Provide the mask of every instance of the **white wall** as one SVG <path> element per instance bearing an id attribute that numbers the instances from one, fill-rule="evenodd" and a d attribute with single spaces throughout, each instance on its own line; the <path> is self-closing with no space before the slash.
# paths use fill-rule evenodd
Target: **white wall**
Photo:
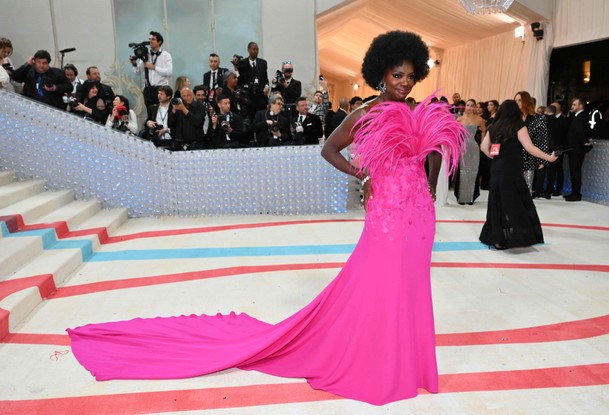
<path id="1" fill-rule="evenodd" d="M 312 95 L 317 85 L 318 64 L 317 59 L 317 36 L 315 18 L 315 2 L 298 0 L 261 0 L 262 38 L 260 56 L 268 61 L 269 79 L 273 78 L 276 70 L 281 69 L 282 61 L 291 61 L 294 67 L 293 78 L 302 82 L 303 90 L 303 95 Z"/>
<path id="2" fill-rule="evenodd" d="M 60 67 L 60 57 L 59 50 L 74 47 L 78 50 L 65 55 L 64 63 L 74 63 L 81 72 L 79 76 L 83 78 L 86 67 L 96 65 L 103 71 L 108 69 L 114 61 L 114 32 L 111 0 L 102 1 L 88 0 L 22 0 L 13 2 L 5 2 L 0 17 L 0 24 L 3 36 L 11 39 L 14 49 L 12 60 L 16 66 L 20 66 L 39 49 L 45 49 L 51 53 L 52 61 L 51 66 Z"/>

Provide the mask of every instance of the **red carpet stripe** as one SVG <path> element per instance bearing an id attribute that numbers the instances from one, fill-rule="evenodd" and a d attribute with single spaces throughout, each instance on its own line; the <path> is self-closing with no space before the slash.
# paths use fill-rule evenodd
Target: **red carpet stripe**
<path id="1" fill-rule="evenodd" d="M 345 264 L 341 262 L 335 263 L 316 263 L 294 264 L 263 265 L 259 266 L 241 266 L 173 274 L 107 281 L 64 287 L 59 288 L 55 293 L 51 294 L 48 298 L 53 299 L 89 294 L 113 290 L 148 286 L 196 280 L 253 273 L 314 269 L 339 268 Z"/>
<path id="2" fill-rule="evenodd" d="M 96 414 L 131 414 L 221 409 L 334 400 L 343 398 L 326 392 L 314 390 L 305 382 L 291 383 L 183 390 L 132 393 L 30 400 L 12 400 L 0 401 L 3 415 L 11 415 L 61 413 Z M 601 364 L 522 370 L 509 371 L 447 374 L 440 375 L 440 394 L 452 393 L 514 390 L 605 385 L 609 384 L 609 363 Z"/>
<path id="3" fill-rule="evenodd" d="M 448 346 L 563 341 L 594 337 L 607 334 L 609 330 L 609 316 L 603 316 L 589 319 L 520 329 L 467 333 L 437 334 L 437 346 Z M 52 285 L 40 290 L 42 298 L 56 299 L 115 290 L 141 287 L 252 273 L 313 269 L 341 268 L 345 263 L 320 263 L 286 264 L 232 267 L 200 271 L 100 282 L 59 288 L 52 294 Z M 459 263 L 439 262 L 431 264 L 434 267 L 467 268 L 539 269 L 609 272 L 609 265 L 568 264 Z M 64 335 L 57 335 L 8 333 L 8 313 L 4 309 L 4 314 L 0 312 L 0 329 L 6 326 L 4 331 L 0 331 L 0 343 L 43 344 L 67 344 Z M 45 281 L 49 274 L 16 281 L 29 280 L 30 285 L 24 281 L 20 289 L 34 285 L 37 280 Z"/>
<path id="4" fill-rule="evenodd" d="M 13 224 L 9 228 L 10 232 L 50 228 L 55 228 L 58 240 L 59 239 L 91 235 L 97 235 L 101 245 L 138 239 L 202 233 L 216 232 L 239 229 L 249 229 L 296 225 L 326 223 L 338 223 L 363 222 L 363 219 L 319 219 L 257 223 L 215 226 L 194 228 L 188 228 L 142 232 L 109 237 L 106 228 L 94 228 L 75 231 L 70 231 L 66 222 L 62 221 L 50 223 L 42 223 L 26 225 L 19 214 L 0 217 L 0 220 Z M 597 226 L 590 226 L 566 224 L 544 224 L 541 226 L 548 227 L 556 227 L 587 230 L 604 231 L 609 231 L 609 227 Z M 438 220 L 437 223 L 446 223 L 461 224 L 473 223 L 484 224 L 483 220 Z M 17 227 L 13 226 L 16 221 Z"/>
<path id="5" fill-rule="evenodd" d="M 116 280 L 63 287 L 59 288 L 56 292 L 49 296 L 49 299 L 89 294 L 98 292 L 163 284 L 226 276 L 231 276 L 252 273 L 312 269 L 341 268 L 345 263 L 339 262 L 331 263 L 313 263 L 246 266 L 224 268 L 200 271 Z M 581 271 L 609 272 L 609 265 L 565 264 L 524 264 L 502 263 L 478 263 L 432 262 L 432 267 L 447 268 L 487 268 L 520 269 L 564 270 Z"/>

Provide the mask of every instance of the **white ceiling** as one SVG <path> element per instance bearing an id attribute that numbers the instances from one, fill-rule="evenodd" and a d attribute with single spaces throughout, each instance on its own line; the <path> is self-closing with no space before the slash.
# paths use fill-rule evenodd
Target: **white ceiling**
<path id="1" fill-rule="evenodd" d="M 329 78 L 341 82 L 352 82 L 360 76 L 361 63 L 367 49 L 373 38 L 382 33 L 397 29 L 418 33 L 430 48 L 432 58 L 439 51 L 512 30 L 519 25 L 534 21 L 540 21 L 544 18 L 516 1 L 506 14 L 484 15 L 469 15 L 457 0 L 352 0 L 342 2 L 337 6 L 319 15 L 317 19 L 318 44 L 320 72 Z"/>

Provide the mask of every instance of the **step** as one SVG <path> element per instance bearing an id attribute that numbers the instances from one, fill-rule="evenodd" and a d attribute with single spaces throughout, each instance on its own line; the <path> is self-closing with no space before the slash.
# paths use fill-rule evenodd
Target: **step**
<path id="1" fill-rule="evenodd" d="M 101 205 L 95 200 L 74 200 L 71 202 L 62 206 L 46 215 L 37 219 L 37 223 L 42 224 L 46 223 L 65 222 L 69 229 L 73 229 L 90 218 L 101 210 Z"/>
<path id="2" fill-rule="evenodd" d="M 55 286 L 58 287 L 73 273 L 83 264 L 81 252 L 79 249 L 51 249 L 45 250 L 18 269 L 13 272 L 6 280 L 13 280 L 21 278 L 25 278 L 38 275 L 51 274 L 55 282 Z"/>
<path id="3" fill-rule="evenodd" d="M 108 236 L 113 234 L 128 218 L 128 213 L 126 208 L 114 208 L 110 209 L 102 209 L 93 216 L 75 227 L 70 229 L 70 231 L 75 232 L 86 230 L 104 229 Z"/>
<path id="4" fill-rule="evenodd" d="M 11 205 L 0 209 L 0 216 L 19 214 L 21 215 L 25 224 L 31 224 L 37 222 L 38 218 L 49 214 L 53 211 L 73 201 L 74 199 L 74 194 L 72 190 L 61 190 L 57 191 L 48 191 L 34 195 L 24 200 L 22 200 Z"/>
<path id="5" fill-rule="evenodd" d="M 10 281 L 21 280 L 28 280 L 28 277 L 41 277 L 27 283 L 33 285 L 19 289 L 0 300 L 0 308 L 8 311 L 8 325 L 9 331 L 13 331 L 22 322 L 40 305 L 43 299 L 39 287 L 43 288 L 43 293 L 47 295 L 55 288 L 61 286 L 67 277 L 75 273 L 82 264 L 82 258 L 80 249 L 65 249 L 63 250 L 46 250 L 19 269 L 4 282 L 5 284 Z M 46 276 L 50 274 L 54 285 L 50 285 Z M 1 338 L 8 333 L 0 333 Z"/>
<path id="6" fill-rule="evenodd" d="M 17 179 L 13 171 L 1 171 L 0 174 L 0 186 L 3 186 L 13 182 Z"/>
<path id="7" fill-rule="evenodd" d="M 6 207 L 39 193 L 44 191 L 44 180 L 36 180 L 32 181 L 13 182 L 0 187 L 0 208 Z"/>
<path id="8" fill-rule="evenodd" d="M 43 250 L 43 244 L 42 239 L 38 236 L 11 236 L 0 239 L 0 281 L 4 280 L 16 270 L 24 265 Z"/>
<path id="9" fill-rule="evenodd" d="M 0 308 L 7 310 L 9 312 L 8 317 L 8 332 L 15 332 L 16 327 L 25 320 L 30 313 L 43 301 L 37 287 L 31 287 L 19 291 L 12 294 L 0 301 Z M 0 338 L 4 337 L 7 333 L 0 332 Z"/>

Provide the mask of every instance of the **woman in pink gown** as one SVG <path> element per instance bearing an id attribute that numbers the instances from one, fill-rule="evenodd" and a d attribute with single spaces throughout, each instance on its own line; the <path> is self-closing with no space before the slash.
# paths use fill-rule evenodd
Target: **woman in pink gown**
<path id="1" fill-rule="evenodd" d="M 424 168 L 425 159 L 429 153 L 443 149 L 450 171 L 454 171 L 463 136 L 462 128 L 444 106 L 420 105 L 412 112 L 404 101 L 415 83 L 427 75 L 428 49 L 418 35 L 396 31 L 376 37 L 368 50 L 362 68 L 366 82 L 380 90 L 380 96 L 349 115 L 327 140 L 321 154 L 339 170 L 365 180 L 366 221 L 358 244 L 339 275 L 307 306 L 281 322 L 271 325 L 244 314 L 186 316 L 146 319 L 88 325 L 69 330 L 74 355 L 98 380 L 117 379 L 163 379 L 193 377 L 235 367 L 285 377 L 305 378 L 312 387 L 377 405 L 416 396 L 418 387 L 433 393 L 438 391 L 438 377 L 435 353 L 435 339 L 430 282 L 430 261 L 435 229 L 435 212 Z M 360 164 L 355 169 L 339 152 L 353 142 Z"/>

